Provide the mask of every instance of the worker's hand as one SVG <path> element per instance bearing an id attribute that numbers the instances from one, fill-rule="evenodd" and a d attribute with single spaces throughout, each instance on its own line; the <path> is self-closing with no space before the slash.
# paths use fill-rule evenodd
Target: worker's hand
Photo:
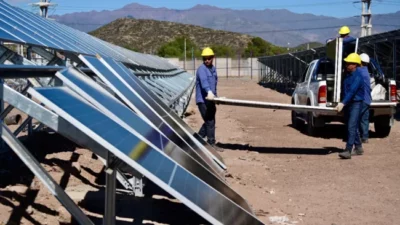
<path id="1" fill-rule="evenodd" d="M 215 96 L 212 92 L 213 91 L 208 91 L 208 94 L 206 98 L 208 100 L 212 100 L 216 97 Z"/>
<path id="2" fill-rule="evenodd" d="M 340 111 L 341 113 L 345 105 L 343 103 L 339 103 L 335 108 L 337 111 L 338 112 L 340 113 Z"/>

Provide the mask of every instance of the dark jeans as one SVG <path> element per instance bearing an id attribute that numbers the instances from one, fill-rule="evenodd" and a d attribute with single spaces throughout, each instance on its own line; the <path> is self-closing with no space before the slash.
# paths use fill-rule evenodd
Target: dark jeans
<path id="1" fill-rule="evenodd" d="M 346 105 L 345 109 L 345 113 L 347 121 L 347 125 L 348 139 L 346 145 L 346 150 L 352 151 L 353 147 L 353 146 L 360 147 L 362 146 L 360 136 L 359 134 L 360 120 L 361 111 L 363 102 L 359 101 L 361 102 L 353 102 Z"/>
<path id="2" fill-rule="evenodd" d="M 369 136 L 369 112 L 370 106 L 367 104 L 363 102 L 362 105 L 361 109 L 360 122 L 360 126 L 359 131 L 360 129 L 360 135 L 362 140 L 368 140 Z"/>
<path id="3" fill-rule="evenodd" d="M 198 107 L 201 115 L 204 121 L 204 123 L 198 133 L 203 138 L 207 136 L 207 142 L 212 145 L 215 144 L 215 123 L 216 108 L 215 103 L 211 102 L 208 102 L 204 103 L 198 103 Z"/>

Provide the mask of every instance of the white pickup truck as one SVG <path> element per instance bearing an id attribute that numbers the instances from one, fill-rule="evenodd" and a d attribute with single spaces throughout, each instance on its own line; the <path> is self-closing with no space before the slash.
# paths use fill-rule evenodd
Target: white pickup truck
<path id="1" fill-rule="evenodd" d="M 292 96 L 292 104 L 299 105 L 304 105 L 324 107 L 335 107 L 341 100 L 341 90 L 343 75 L 342 59 L 343 43 L 342 38 L 338 38 L 327 45 L 327 57 L 312 61 L 308 66 L 301 77 Z M 388 136 L 394 121 L 393 118 L 397 101 L 396 84 L 395 80 L 386 79 L 376 60 L 371 60 L 369 71 L 376 85 L 381 88 L 380 97 L 373 99 L 370 110 L 370 122 L 374 123 L 375 132 L 378 137 L 384 137 Z M 342 113 L 329 113 L 311 112 L 305 113 L 293 111 L 291 117 L 293 126 L 297 128 L 307 123 L 307 133 L 312 136 L 318 135 L 318 130 L 324 127 L 326 123 L 339 121 L 344 123 L 344 118 Z"/>

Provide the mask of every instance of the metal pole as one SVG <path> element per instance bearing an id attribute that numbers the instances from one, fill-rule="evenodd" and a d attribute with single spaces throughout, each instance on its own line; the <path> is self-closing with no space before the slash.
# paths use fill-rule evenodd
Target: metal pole
<path id="1" fill-rule="evenodd" d="M 393 70 L 393 78 L 396 82 L 397 81 L 396 79 L 397 67 L 396 69 L 397 65 L 396 61 L 397 63 L 396 54 L 397 52 L 396 39 L 394 39 L 392 44 L 393 46 L 393 61 L 392 59 L 393 63 L 392 62 Z"/>
<path id="2" fill-rule="evenodd" d="M 0 142 L 0 153 L 5 152 L 5 143 L 3 139 L 1 139 Z M 3 98 L 2 96 L 0 99 L 0 113 L 2 114 L 4 111 L 4 103 Z M 0 79 L 0 84 L 2 88 L 4 84 L 4 80 L 2 79 Z M 3 120 L 2 118 L 1 123 L 4 124 L 4 119 Z M 3 96 L 3 93 L 1 93 L 2 95 Z M 5 118 L 6 114 L 4 117 Z"/>
<path id="3" fill-rule="evenodd" d="M 192 53 L 193 67 L 193 73 L 196 74 L 195 65 L 194 51 L 193 46 L 192 48 Z"/>
<path id="4" fill-rule="evenodd" d="M 226 58 L 226 78 L 228 78 L 228 56 L 229 56 L 227 53 Z"/>
<path id="5" fill-rule="evenodd" d="M 115 225 L 116 219 L 115 207 L 116 183 L 116 171 L 114 167 L 113 169 L 113 164 L 114 158 L 112 154 L 113 153 L 108 152 L 107 155 L 107 161 L 106 176 L 105 205 L 104 219 L 103 224 L 106 225 Z"/>
<path id="6" fill-rule="evenodd" d="M 184 70 L 186 70 L 186 37 L 184 40 Z"/>
<path id="7" fill-rule="evenodd" d="M 240 79 L 240 65 L 241 67 L 240 63 L 241 57 L 239 52 L 238 57 L 238 75 Z"/>
<path id="8" fill-rule="evenodd" d="M 252 64 L 253 58 L 253 52 L 250 53 L 251 69 L 250 67 L 251 71 L 251 79 L 253 79 L 253 62 Z"/>

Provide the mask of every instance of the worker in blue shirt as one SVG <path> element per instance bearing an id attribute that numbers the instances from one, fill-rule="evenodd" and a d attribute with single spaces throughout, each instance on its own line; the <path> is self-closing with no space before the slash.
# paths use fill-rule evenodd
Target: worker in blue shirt
<path id="1" fill-rule="evenodd" d="M 369 133 L 369 116 L 370 106 L 372 101 L 371 90 L 370 78 L 370 74 L 368 70 L 368 66 L 370 62 L 370 58 L 369 57 L 365 52 L 360 55 L 362 66 L 357 68 L 361 74 L 362 78 L 363 78 L 364 90 L 364 97 L 362 105 L 360 122 L 360 126 L 359 129 L 362 143 L 368 143 Z"/>
<path id="2" fill-rule="evenodd" d="M 211 101 L 217 94 L 217 88 L 218 78 L 216 69 L 213 65 L 214 53 L 211 48 L 207 47 L 202 52 L 203 62 L 197 70 L 196 75 L 196 104 L 197 104 L 204 123 L 198 133 L 203 138 L 207 137 L 207 142 L 218 151 L 224 151 L 215 145 L 216 141 L 215 136 L 215 126 L 216 122 L 215 118 L 216 112 L 216 107 L 215 102 Z"/>
<path id="3" fill-rule="evenodd" d="M 344 96 L 343 101 L 337 105 L 336 109 L 339 113 L 345 108 L 345 118 L 347 122 L 347 126 L 348 138 L 344 151 L 339 153 L 339 157 L 343 159 L 351 159 L 353 147 L 357 155 L 362 155 L 364 151 L 363 150 L 362 145 L 359 134 L 360 115 L 364 98 L 364 88 L 363 79 L 360 73 L 357 69 L 361 64 L 361 60 L 360 56 L 356 53 L 350 53 L 344 60 L 346 63 L 345 67 L 346 67 L 347 74 L 344 80 L 343 92 Z"/>
<path id="4" fill-rule="evenodd" d="M 343 37 L 343 57 L 348 57 L 346 56 L 352 52 L 354 52 L 354 47 L 352 50 L 352 45 L 351 47 L 350 43 L 355 41 L 356 39 L 350 36 L 350 32 L 351 32 L 350 28 L 347 26 L 342 26 L 339 31 L 339 34 L 342 39 Z"/>

